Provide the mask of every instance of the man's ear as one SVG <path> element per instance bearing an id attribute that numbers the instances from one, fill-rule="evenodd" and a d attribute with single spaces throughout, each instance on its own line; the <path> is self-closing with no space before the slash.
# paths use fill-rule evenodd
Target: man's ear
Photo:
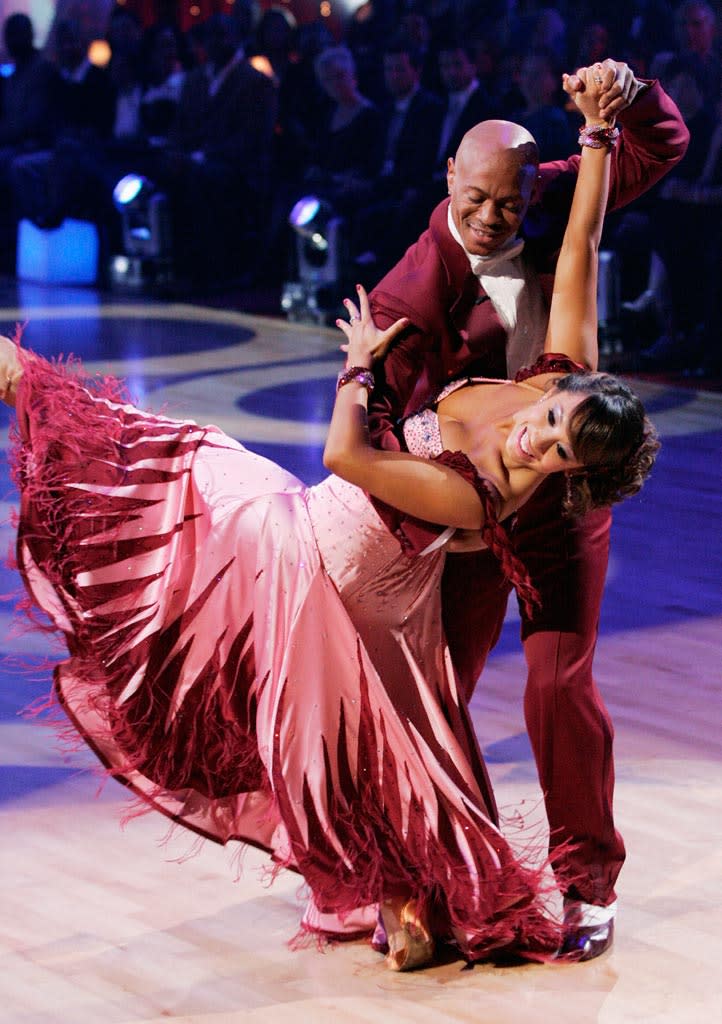
<path id="1" fill-rule="evenodd" d="M 448 194 L 450 195 L 452 190 L 455 174 L 454 158 L 449 157 L 447 161 L 447 173 L 446 177 L 447 181 Z"/>

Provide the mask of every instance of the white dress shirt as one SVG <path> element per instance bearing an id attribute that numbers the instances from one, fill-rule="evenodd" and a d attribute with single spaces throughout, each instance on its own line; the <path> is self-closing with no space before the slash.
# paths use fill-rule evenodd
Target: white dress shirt
<path id="1" fill-rule="evenodd" d="M 450 204 L 448 210 L 448 224 L 451 235 L 464 250 L 473 272 L 491 301 L 507 333 L 507 374 L 511 378 L 523 367 L 532 365 L 542 352 L 548 321 L 548 309 L 536 272 L 521 259 L 524 241 L 515 237 L 509 240 L 496 252 L 489 256 L 478 256 L 467 252 L 452 216 Z"/>

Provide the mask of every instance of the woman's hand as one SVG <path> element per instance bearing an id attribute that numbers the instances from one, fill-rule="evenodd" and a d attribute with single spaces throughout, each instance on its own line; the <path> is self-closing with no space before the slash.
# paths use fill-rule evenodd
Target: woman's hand
<path id="1" fill-rule="evenodd" d="M 604 91 L 600 99 L 600 115 L 609 123 L 634 102 L 639 93 L 647 87 L 646 83 L 637 79 L 631 69 L 626 63 L 608 58 L 602 62 Z M 567 93 L 573 97 L 575 92 L 582 87 L 579 71 L 588 72 L 589 68 L 582 68 L 575 74 L 565 77 L 564 88 Z"/>
<path id="2" fill-rule="evenodd" d="M 348 340 L 346 344 L 341 344 L 341 350 L 347 353 L 347 366 L 361 366 L 370 368 L 374 362 L 383 359 L 391 344 L 397 336 L 410 322 L 408 318 L 401 318 L 384 331 L 377 328 L 372 318 L 367 294 L 363 286 L 357 284 L 358 306 L 351 299 L 345 299 L 344 304 L 349 312 L 350 318 L 348 323 L 340 319 L 336 319 L 336 324 L 343 332 Z"/>
<path id="3" fill-rule="evenodd" d="M 603 99 L 607 94 L 614 79 L 614 69 L 598 63 L 588 68 L 580 68 L 574 76 L 563 75 L 563 86 L 565 90 L 572 98 L 576 106 L 584 116 L 587 124 L 601 124 L 614 125 L 614 116 L 607 118 L 602 115 Z"/>

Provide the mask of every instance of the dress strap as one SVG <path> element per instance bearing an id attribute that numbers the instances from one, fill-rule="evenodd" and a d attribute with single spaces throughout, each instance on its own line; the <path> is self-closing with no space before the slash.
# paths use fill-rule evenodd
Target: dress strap
<path id="1" fill-rule="evenodd" d="M 563 376 L 572 373 L 584 373 L 588 372 L 585 367 L 571 359 L 563 353 L 543 353 L 531 367 L 526 367 L 519 370 L 514 378 L 515 383 L 520 383 L 534 376 L 550 373 L 558 373 Z"/>
<path id="2" fill-rule="evenodd" d="M 476 467 L 464 452 L 459 451 L 453 452 L 446 450 L 434 459 L 457 472 L 474 487 L 481 501 L 484 512 L 484 522 L 480 531 L 483 540 L 492 551 L 499 561 L 504 574 L 514 586 L 529 616 L 541 605 L 540 596 L 522 562 L 516 553 L 511 539 L 503 524 L 499 522 L 498 515 L 501 504 L 501 495 L 492 482 L 480 475 Z"/>

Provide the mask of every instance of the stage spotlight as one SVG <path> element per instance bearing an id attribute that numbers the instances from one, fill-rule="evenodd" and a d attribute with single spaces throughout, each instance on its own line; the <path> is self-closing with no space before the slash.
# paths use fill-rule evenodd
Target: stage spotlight
<path id="1" fill-rule="evenodd" d="M 298 279 L 284 285 L 281 302 L 284 311 L 290 320 L 323 322 L 336 304 L 336 292 L 341 274 L 342 252 L 342 218 L 338 217 L 329 203 L 313 195 L 302 197 L 294 206 L 289 217 L 289 225 L 293 228 L 295 240 L 295 261 Z"/>
<path id="2" fill-rule="evenodd" d="M 328 249 L 328 240 L 326 236 L 329 222 L 332 218 L 332 211 L 329 204 L 314 196 L 305 196 L 294 205 L 289 218 L 289 222 L 299 236 L 309 242 L 312 249 L 319 253 L 326 253 Z"/>
<path id="3" fill-rule="evenodd" d="M 156 188 L 150 180 L 138 174 L 128 174 L 117 183 L 113 191 L 113 200 L 122 222 L 124 252 L 113 257 L 111 261 L 111 278 L 114 284 L 140 288 L 145 284 L 168 282 L 172 276 L 172 245 L 170 215 L 167 196 Z"/>

